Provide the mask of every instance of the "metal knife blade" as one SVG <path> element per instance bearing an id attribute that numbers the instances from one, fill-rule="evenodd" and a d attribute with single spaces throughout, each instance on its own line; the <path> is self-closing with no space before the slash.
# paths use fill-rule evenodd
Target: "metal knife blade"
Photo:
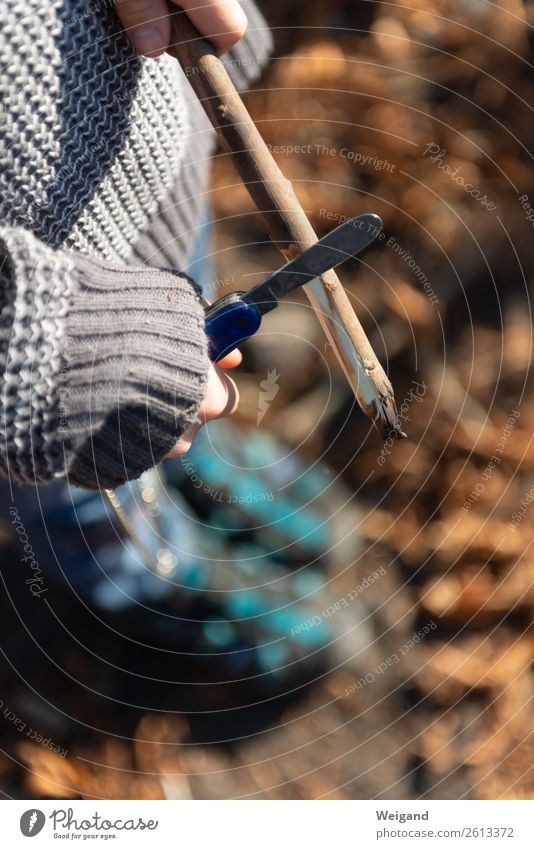
<path id="1" fill-rule="evenodd" d="M 383 224 L 379 216 L 371 213 L 367 213 L 348 220 L 333 230 L 297 257 L 289 262 L 261 283 L 242 296 L 243 302 L 255 306 L 261 316 L 275 308 L 279 299 L 338 265 L 350 257 L 354 257 L 369 245 L 381 232 Z"/>

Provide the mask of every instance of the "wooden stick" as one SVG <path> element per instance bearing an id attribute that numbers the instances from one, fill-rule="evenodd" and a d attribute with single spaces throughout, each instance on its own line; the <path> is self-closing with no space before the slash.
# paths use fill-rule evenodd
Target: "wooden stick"
<path id="1" fill-rule="evenodd" d="M 291 184 L 284 176 L 273 158 L 213 46 L 200 35 L 182 10 L 169 3 L 171 18 L 171 45 L 167 51 L 178 60 L 218 134 L 262 217 L 268 234 L 285 257 L 289 260 L 318 240 L 317 236 L 298 200 Z M 404 435 L 400 429 L 392 387 L 369 342 L 336 273 L 331 270 L 304 288 L 362 409 L 376 425 L 384 437 L 400 438 Z"/>

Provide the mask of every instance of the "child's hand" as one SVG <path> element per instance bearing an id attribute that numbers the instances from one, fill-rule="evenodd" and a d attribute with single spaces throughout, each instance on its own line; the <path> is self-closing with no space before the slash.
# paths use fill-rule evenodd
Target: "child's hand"
<path id="1" fill-rule="evenodd" d="M 239 402 L 239 394 L 235 382 L 222 370 L 226 368 L 232 368 L 240 364 L 242 357 L 238 350 L 234 350 L 220 361 L 217 365 L 210 364 L 206 396 L 197 413 L 197 421 L 187 429 L 167 456 L 168 459 L 179 457 L 187 453 L 193 440 L 202 426 L 211 420 L 230 415 L 236 410 Z"/>
<path id="2" fill-rule="evenodd" d="M 157 56 L 165 51 L 170 42 L 170 25 L 168 9 L 165 0 L 118 0 L 116 7 L 120 19 L 134 47 L 143 55 Z M 202 35 L 210 40 L 219 53 L 223 53 L 230 49 L 245 33 L 247 25 L 246 16 L 237 0 L 175 0 L 183 8 L 192 22 Z"/>

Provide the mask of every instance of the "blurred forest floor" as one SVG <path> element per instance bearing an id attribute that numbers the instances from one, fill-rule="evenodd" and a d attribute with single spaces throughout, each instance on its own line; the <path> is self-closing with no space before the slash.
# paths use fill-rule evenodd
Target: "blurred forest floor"
<path id="1" fill-rule="evenodd" d="M 309 0 L 303 4 L 269 0 L 262 5 L 274 31 L 277 49 L 266 76 L 246 102 L 320 234 L 343 218 L 372 210 L 383 217 L 388 242 L 377 243 L 360 261 L 339 271 L 357 311 L 407 413 L 405 441 L 385 448 L 357 408 L 310 310 L 288 304 L 269 317 L 269 332 L 249 343 L 239 379 L 243 398 L 241 419 L 254 423 L 259 382 L 271 368 L 280 373 L 280 389 L 264 425 L 311 459 L 322 454 L 358 497 L 363 549 L 342 590 L 384 565 L 387 575 L 361 595 L 363 610 L 371 615 L 373 644 L 359 664 L 344 663 L 283 712 L 281 726 L 230 750 L 185 744 L 177 753 L 170 744 L 190 739 L 186 719 L 147 712 L 131 726 L 134 742 L 71 740 L 66 759 L 29 742 L 16 744 L 17 767 L 9 756 L 0 761 L 2 785 L 27 796 L 58 795 L 58 781 L 73 797 L 138 798 L 418 798 L 532 798 L 534 794 L 534 556 L 531 552 L 534 488 L 531 293 L 534 264 L 534 235 L 527 205 L 534 202 L 532 147 L 533 68 L 531 64 L 534 6 L 513 0 L 490 3 L 479 0 L 398 0 L 385 4 L 363 0 Z M 213 189 L 220 280 L 237 289 L 239 277 L 255 283 L 259 256 L 265 271 L 280 264 L 279 254 L 267 243 L 257 215 L 224 154 L 217 156 Z M 352 689 L 350 683 L 400 650 L 413 633 L 431 621 L 436 627 L 408 654 L 368 686 Z M 271 332 L 288 334 L 288 347 L 270 342 Z M 318 350 L 300 348 L 299 338 L 309 340 Z M 94 727 L 106 727 L 105 718 L 94 716 Z M 287 145 L 307 148 L 288 155 Z M 412 391 L 423 386 L 416 402 Z"/>
<path id="2" fill-rule="evenodd" d="M 370 763 L 384 758 L 380 781 L 388 796 L 418 793 L 443 798 L 466 792 L 476 798 L 532 798 L 534 791 L 533 633 L 534 561 L 531 553 L 534 413 L 531 367 L 532 326 L 530 298 L 534 260 L 534 237 L 528 204 L 534 196 L 531 125 L 534 88 L 531 26 L 534 21 L 534 6 L 516 2 L 458 2 L 330 3 L 315 0 L 288 16 L 286 4 L 271 3 L 269 20 L 283 28 L 275 33 L 288 55 L 274 62 L 264 90 L 250 96 L 251 111 L 320 234 L 345 217 L 372 210 L 383 217 L 387 239 L 368 251 L 352 278 L 344 266 L 340 273 L 360 317 L 393 382 L 399 406 L 409 406 L 406 441 L 383 452 L 358 411 L 347 415 L 353 401 L 341 378 L 324 414 L 327 383 L 321 356 L 306 370 L 288 374 L 287 359 L 266 342 L 259 370 L 278 367 L 286 394 L 274 403 L 269 424 L 289 441 L 296 421 L 298 440 L 321 415 L 321 425 L 305 443 L 311 457 L 322 453 L 352 487 L 364 509 L 362 529 L 368 548 L 357 563 L 363 574 L 373 561 L 387 564 L 389 582 L 366 604 L 384 604 L 374 616 L 377 633 L 387 632 L 382 660 L 419 624 L 432 620 L 439 624 L 402 670 L 388 672 L 383 694 L 373 692 L 374 703 L 383 711 L 388 701 L 391 725 L 380 733 Z M 355 743 L 370 740 L 363 694 L 357 693 L 336 703 L 351 719 Z M 252 208 L 243 188 L 240 195 L 214 192 L 219 217 Z M 216 172 L 222 186 L 231 180 L 230 167 L 223 157 Z M 251 216 L 244 241 L 262 239 Z M 337 774 L 318 769 L 321 782 L 336 786 Z M 232 241 L 232 225 L 221 227 L 221 247 Z M 287 145 L 311 146 L 288 156 Z M 418 381 L 423 398 L 415 404 L 413 388 Z M 381 794 L 370 780 L 367 792 Z M 339 372 L 330 357 L 331 375 Z M 360 772 L 360 753 L 353 753 Z"/>

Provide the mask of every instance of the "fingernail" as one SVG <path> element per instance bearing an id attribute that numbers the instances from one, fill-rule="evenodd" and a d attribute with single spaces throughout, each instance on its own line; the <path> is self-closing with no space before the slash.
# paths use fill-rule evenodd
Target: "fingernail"
<path id="1" fill-rule="evenodd" d="M 166 46 L 164 39 L 160 31 L 154 27 L 140 27 L 131 34 L 132 41 L 137 50 L 144 55 L 150 54 L 163 51 Z"/>

